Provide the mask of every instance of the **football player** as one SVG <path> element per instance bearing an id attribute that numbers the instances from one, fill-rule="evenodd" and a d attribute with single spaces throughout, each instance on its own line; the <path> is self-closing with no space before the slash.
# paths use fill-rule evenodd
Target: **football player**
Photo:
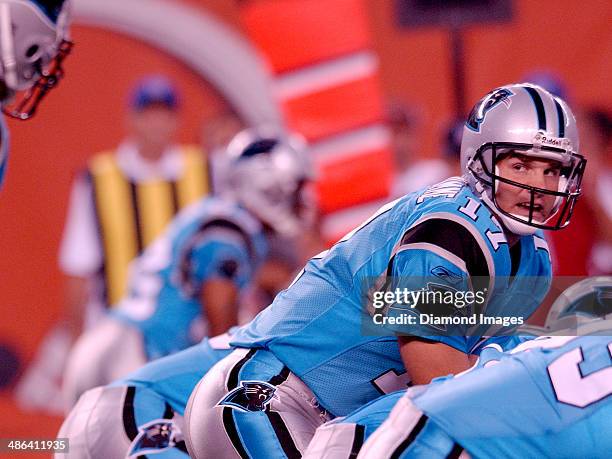
<path id="1" fill-rule="evenodd" d="M 582 281 L 569 288 L 556 301 L 550 312 L 560 320 L 547 320 L 547 331 L 552 336 L 540 336 L 534 340 L 528 339 L 514 348 L 509 344 L 523 341 L 517 336 L 502 348 L 498 343 L 485 346 L 474 369 L 455 377 L 441 378 L 424 387 L 413 388 L 379 398 L 343 419 L 333 421 L 318 429 L 304 457 L 322 459 L 357 457 L 365 459 L 399 458 L 498 457 L 576 457 L 607 458 L 612 450 L 612 397 L 612 294 L 612 276 Z M 571 322 L 572 328 L 563 328 Z"/>
<path id="2" fill-rule="evenodd" d="M 303 210 L 301 196 L 310 172 L 303 144 L 294 138 L 288 139 L 261 130 L 257 131 L 242 131 L 229 143 L 226 153 L 230 162 L 224 187 L 218 196 L 205 198 L 179 214 L 162 237 L 155 242 L 135 261 L 129 282 L 129 294 L 109 313 L 109 317 L 78 340 L 70 356 L 65 374 L 64 389 L 67 408 L 71 408 L 84 391 L 110 382 L 139 367 L 146 362 L 179 351 L 198 342 L 204 334 L 212 336 L 222 333 L 238 323 L 238 298 L 265 257 L 268 245 L 265 238 L 280 234 L 291 238 L 298 232 Z M 202 331 L 202 318 L 208 324 L 207 334 Z"/>
<path id="3" fill-rule="evenodd" d="M 70 450 L 67 455 L 63 453 L 55 456 L 64 459 L 89 457 L 96 458 L 114 458 L 139 457 L 146 455 L 163 458 L 188 458 L 182 431 L 184 411 L 190 394 L 197 383 L 215 363 L 225 357 L 232 351 L 229 345 L 231 329 L 229 333 L 210 338 L 204 338 L 201 343 L 177 353 L 151 362 L 127 376 L 106 386 L 89 390 L 82 395 L 62 425 L 57 438 L 70 438 Z"/>
<path id="4" fill-rule="evenodd" d="M 470 355 L 482 337 L 462 325 L 451 326 L 442 334 L 439 328 L 425 324 L 413 326 L 386 324 L 391 334 L 362 333 L 362 326 L 367 326 L 372 304 L 362 292 L 404 281 L 414 290 L 429 287 L 421 280 L 432 275 L 443 289 L 479 289 L 487 292 L 485 313 L 494 316 L 508 315 L 528 317 L 541 302 L 549 286 L 551 269 L 549 254 L 540 229 L 560 229 L 567 225 L 578 194 L 586 160 L 578 152 L 578 136 L 574 118 L 567 104 L 536 85 L 514 84 L 495 89 L 475 105 L 465 126 L 461 150 L 463 177 L 456 177 L 391 202 L 329 250 L 313 258 L 288 289 L 278 294 L 273 303 L 234 335 L 231 344 L 238 348 L 209 371 L 193 392 L 186 413 L 186 441 L 193 457 L 297 457 L 303 453 L 317 427 L 333 417 L 344 416 L 381 395 L 414 384 L 428 384 L 433 377 L 462 372 L 472 365 Z M 259 398 L 260 404 L 231 402 L 240 391 L 244 399 Z M 429 305 L 412 304 L 416 312 Z"/>
<path id="5" fill-rule="evenodd" d="M 25 121 L 34 115 L 40 102 L 49 91 L 56 86 L 63 75 L 62 63 L 73 47 L 68 38 L 68 18 L 69 0 L 0 0 L 0 107 L 5 115 Z M 9 134 L 2 115 L 0 115 L 0 185 L 3 180 L 9 148 Z"/>

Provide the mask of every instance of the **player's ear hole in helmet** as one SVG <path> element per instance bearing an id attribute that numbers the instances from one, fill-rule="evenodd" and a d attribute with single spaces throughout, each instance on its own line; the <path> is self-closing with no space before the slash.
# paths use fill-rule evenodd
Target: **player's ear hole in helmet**
<path id="1" fill-rule="evenodd" d="M 16 119 L 25 120 L 31 118 L 35 113 L 40 103 L 50 90 L 54 88 L 64 76 L 63 61 L 71 52 L 73 45 L 68 36 L 69 9 L 70 5 L 69 0 L 3 0 L 0 4 L 0 78 L 3 89 L 0 93 L 0 103 L 5 114 Z"/>

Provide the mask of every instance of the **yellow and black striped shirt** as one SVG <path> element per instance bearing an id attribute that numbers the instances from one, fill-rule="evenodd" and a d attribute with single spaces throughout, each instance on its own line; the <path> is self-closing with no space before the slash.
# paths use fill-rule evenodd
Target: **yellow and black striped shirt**
<path id="1" fill-rule="evenodd" d="M 109 151 L 98 154 L 90 161 L 88 172 L 92 185 L 96 216 L 101 238 L 104 262 L 102 268 L 105 284 L 105 300 L 107 305 L 115 304 L 126 292 L 128 268 L 130 261 L 141 253 L 145 247 L 161 234 L 165 227 L 179 210 L 192 203 L 208 193 L 210 189 L 208 167 L 205 155 L 196 146 L 182 146 L 183 172 L 179 178 L 173 181 L 158 179 L 137 182 L 126 176 L 119 166 L 114 151 Z"/>

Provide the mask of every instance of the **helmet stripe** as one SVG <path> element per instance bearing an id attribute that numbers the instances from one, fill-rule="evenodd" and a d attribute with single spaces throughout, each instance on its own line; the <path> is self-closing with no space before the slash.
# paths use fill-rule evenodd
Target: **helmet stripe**
<path id="1" fill-rule="evenodd" d="M 36 4 L 42 11 L 53 23 L 53 24 L 57 24 L 58 19 L 64 5 L 65 0 L 32 0 L 32 3 Z"/>
<path id="2" fill-rule="evenodd" d="M 557 113 L 559 128 L 559 137 L 565 137 L 565 118 L 564 111 L 561 105 L 556 98 L 554 100 L 555 102 Z"/>
<path id="3" fill-rule="evenodd" d="M 541 130 L 546 131 L 546 118 L 544 105 L 541 97 L 539 93 L 535 88 L 526 86 L 523 88 L 528 92 L 531 97 L 536 109 L 538 120 L 538 129 Z"/>

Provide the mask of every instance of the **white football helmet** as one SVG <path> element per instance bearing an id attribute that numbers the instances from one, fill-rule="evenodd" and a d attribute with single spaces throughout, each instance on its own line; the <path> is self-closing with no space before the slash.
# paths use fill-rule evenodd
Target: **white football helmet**
<path id="1" fill-rule="evenodd" d="M 461 145 L 461 166 L 472 188 L 499 217 L 509 231 L 521 235 L 533 234 L 539 228 L 556 230 L 567 226 L 580 191 L 580 186 L 586 163 L 584 157 L 578 153 L 579 139 L 574 116 L 566 103 L 539 86 L 527 83 L 506 85 L 491 91 L 474 106 L 464 127 Z M 509 152 L 538 158 L 557 160 L 561 165 L 559 183 L 556 191 L 530 186 L 500 176 L 496 164 L 501 155 Z M 499 206 L 496 198 L 499 182 L 529 190 L 530 196 L 529 216 L 517 215 L 504 210 Z M 537 195 L 555 196 L 553 210 L 543 222 L 536 219 L 534 201 Z"/>
<path id="2" fill-rule="evenodd" d="M 549 311 L 544 326 L 527 325 L 521 326 L 518 330 L 518 334 L 541 336 L 553 335 L 558 336 L 591 335 L 601 335 L 610 336 L 612 332 L 612 276 L 599 276 L 584 279 L 568 287 L 556 298 Z"/>
<path id="3" fill-rule="evenodd" d="M 0 0 L 0 103 L 5 114 L 15 118 L 24 120 L 33 116 L 42 98 L 56 85 L 63 75 L 62 62 L 71 51 L 72 45 L 68 38 L 69 0 Z M 15 95 L 21 91 L 25 91 L 16 100 Z"/>
<path id="4" fill-rule="evenodd" d="M 574 284 L 565 290 L 555 301 L 551 307 L 547 316 L 545 326 L 552 329 L 566 328 L 598 318 L 602 318 L 608 316 L 612 321 L 612 276 L 596 276 L 598 277 L 587 278 Z"/>
<path id="5" fill-rule="evenodd" d="M 311 209 L 305 197 L 304 185 L 313 177 L 312 164 L 307 154 L 305 141 L 296 136 L 287 137 L 277 134 L 274 130 L 263 128 L 242 130 L 230 142 L 225 153 L 225 177 L 220 181 L 223 183 L 220 194 L 235 200 L 258 217 L 266 225 L 283 236 L 293 236 L 297 233 Z"/>

